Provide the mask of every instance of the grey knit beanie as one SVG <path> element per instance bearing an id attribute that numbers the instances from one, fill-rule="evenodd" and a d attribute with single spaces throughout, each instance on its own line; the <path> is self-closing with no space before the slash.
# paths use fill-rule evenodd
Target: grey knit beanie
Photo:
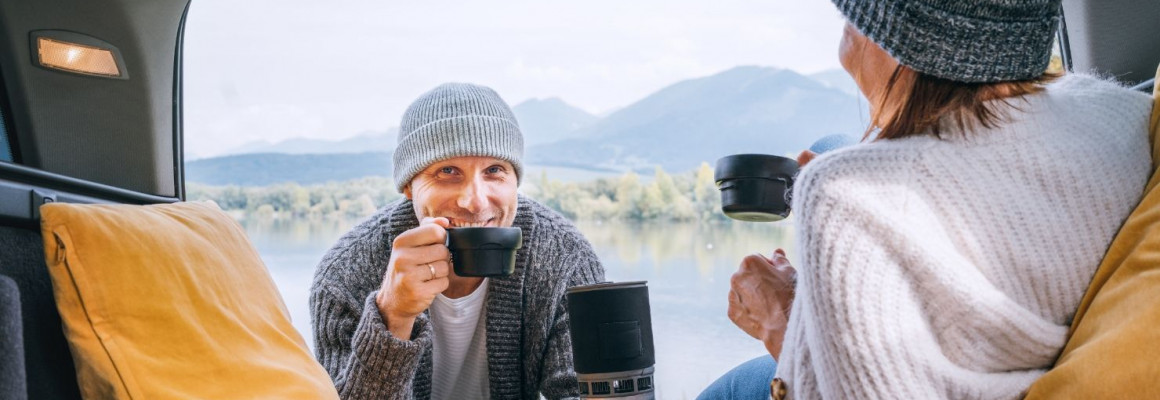
<path id="1" fill-rule="evenodd" d="M 922 73 L 960 82 L 993 82 L 1034 78 L 1042 74 L 1050 62 L 1053 37 L 1059 22 L 1061 0 L 832 0 L 851 24 L 902 64 Z"/>
<path id="2" fill-rule="evenodd" d="M 395 182 L 401 193 L 414 176 L 435 162 L 457 157 L 470 156 L 492 157 L 508 161 L 513 165 L 518 179 L 522 176 L 523 137 L 513 112 L 494 90 L 484 86 L 462 83 L 445 83 L 425 93 L 412 103 L 404 113 L 399 131 L 398 144 L 393 156 Z"/>

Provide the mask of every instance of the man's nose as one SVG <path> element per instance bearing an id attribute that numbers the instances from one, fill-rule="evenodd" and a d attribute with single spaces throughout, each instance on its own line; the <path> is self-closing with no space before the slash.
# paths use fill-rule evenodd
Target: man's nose
<path id="1" fill-rule="evenodd" d="M 478 212 L 486 208 L 487 204 L 487 200 L 488 188 L 485 182 L 482 182 L 480 178 L 475 178 L 467 183 L 461 192 L 457 200 L 457 205 L 464 210 L 474 213 Z"/>

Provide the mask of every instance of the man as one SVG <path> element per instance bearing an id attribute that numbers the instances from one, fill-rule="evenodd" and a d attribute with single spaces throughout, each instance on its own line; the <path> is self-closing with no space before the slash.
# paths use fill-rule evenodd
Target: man
<path id="1" fill-rule="evenodd" d="M 564 301 L 567 287 L 602 282 L 604 271 L 590 245 L 567 219 L 538 203 L 516 194 L 522 171 L 523 138 L 512 111 L 492 89 L 468 84 L 444 84 L 422 95 L 405 111 L 393 160 L 395 183 L 406 198 L 392 203 L 342 237 L 320 262 L 311 290 L 311 308 L 317 355 L 344 399 L 439 399 L 573 397 L 578 395 Z M 445 242 L 447 229 L 464 226 L 515 226 L 523 229 L 523 247 L 517 252 L 515 272 L 511 276 L 483 278 L 457 276 L 451 266 Z"/>

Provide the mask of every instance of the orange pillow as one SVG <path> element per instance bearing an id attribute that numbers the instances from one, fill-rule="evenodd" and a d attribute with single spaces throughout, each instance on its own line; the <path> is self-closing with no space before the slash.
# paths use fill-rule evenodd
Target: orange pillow
<path id="1" fill-rule="evenodd" d="M 1144 198 L 1123 225 L 1094 276 L 1072 324 L 1070 337 L 1056 365 L 1032 385 L 1026 399 L 1139 399 L 1160 397 L 1157 383 L 1160 379 L 1160 187 L 1160 173 L 1155 172 L 1146 187 Z M 1160 144 L 1156 140 L 1160 125 L 1160 101 L 1156 101 L 1152 112 L 1151 127 L 1154 168 L 1160 163 Z M 1154 89 L 1154 98 L 1160 99 L 1160 90 Z"/>
<path id="2" fill-rule="evenodd" d="M 337 393 L 326 371 L 314 360 L 301 336 L 291 326 L 289 315 L 266 268 L 240 226 L 211 202 L 141 206 L 48 204 L 41 207 L 43 239 L 56 302 L 77 369 L 78 382 L 84 399 L 166 399 L 171 398 L 234 399 L 337 399 Z"/>

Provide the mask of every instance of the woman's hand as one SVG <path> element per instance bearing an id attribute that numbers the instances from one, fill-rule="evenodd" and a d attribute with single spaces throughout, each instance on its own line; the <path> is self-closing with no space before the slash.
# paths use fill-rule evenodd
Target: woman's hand
<path id="1" fill-rule="evenodd" d="M 757 253 L 744 258 L 738 271 L 732 276 L 729 297 L 728 315 L 733 322 L 749 335 L 763 342 L 771 355 L 777 360 L 780 354 L 790 311 L 794 298 L 794 288 L 796 271 L 789 262 L 782 250 L 778 248 L 770 259 Z"/>
<path id="2" fill-rule="evenodd" d="M 799 165 L 799 169 L 800 168 L 804 167 L 818 155 L 812 151 L 807 149 L 802 151 L 799 155 L 796 160 Z"/>

